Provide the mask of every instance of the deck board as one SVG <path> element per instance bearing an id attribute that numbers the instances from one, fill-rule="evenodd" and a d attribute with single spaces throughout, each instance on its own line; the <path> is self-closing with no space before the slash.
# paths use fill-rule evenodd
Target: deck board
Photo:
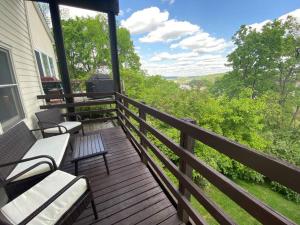
<path id="1" fill-rule="evenodd" d="M 110 171 L 110 175 L 106 174 L 104 162 L 102 156 L 98 156 L 88 159 L 79 162 L 79 175 L 87 175 L 90 180 L 99 217 L 97 221 L 94 218 L 90 206 L 81 214 L 75 223 L 77 225 L 99 224 L 103 225 L 114 224 L 122 224 L 126 225 L 135 224 L 183 224 L 177 217 L 176 210 L 148 169 L 141 161 L 139 156 L 129 140 L 127 138 L 123 130 L 119 127 L 100 129 L 99 131 L 103 142 L 104 149 L 108 151 L 107 156 L 108 164 Z M 71 154 L 68 154 L 63 167 L 66 172 L 74 173 L 74 165 L 70 163 L 71 158 Z M 87 130 L 87 133 L 96 131 Z"/>

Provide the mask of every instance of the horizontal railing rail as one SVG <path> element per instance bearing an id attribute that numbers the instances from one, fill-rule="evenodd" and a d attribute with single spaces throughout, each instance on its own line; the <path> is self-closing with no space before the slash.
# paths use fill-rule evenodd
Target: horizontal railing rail
<path id="1" fill-rule="evenodd" d="M 54 94 L 38 95 L 37 98 L 40 99 L 53 99 L 66 98 L 83 97 L 91 97 L 89 98 L 98 97 L 107 97 L 114 96 L 115 93 L 113 92 L 89 92 L 87 93 L 81 93 L 63 94 Z"/>
<path id="2" fill-rule="evenodd" d="M 236 224 L 233 220 L 209 198 L 205 194 L 193 181 L 191 177 L 187 175 L 163 154 L 158 147 L 153 144 L 147 137 L 147 132 L 151 133 L 157 139 L 171 150 L 182 160 L 188 165 L 198 172 L 221 191 L 243 208 L 255 218 L 264 224 L 296 224 L 274 210 L 253 196 L 226 177 L 206 164 L 186 149 L 172 140 L 161 132 L 146 122 L 146 115 L 150 115 L 154 118 L 168 124 L 177 129 L 182 133 L 215 149 L 235 160 L 288 187 L 300 193 L 300 185 L 297 181 L 300 176 L 300 170 L 296 167 L 277 159 L 236 143 L 226 138 L 204 129 L 191 123 L 176 118 L 137 101 L 133 100 L 122 94 L 116 92 L 117 113 L 120 123 L 132 141 L 137 147 L 141 153 L 142 157 L 146 160 L 160 177 L 178 202 L 178 208 L 182 209 L 198 224 L 205 224 L 202 217 L 194 211 L 185 192 L 186 190 L 193 195 L 220 224 Z M 178 180 L 184 191 L 178 191 L 157 165 L 147 151 L 148 147 L 163 164 Z M 137 115 L 129 109 L 128 104 L 139 110 L 139 115 Z M 139 129 L 129 120 L 131 118 L 139 123 Z M 140 141 L 135 137 L 139 137 Z"/>
<path id="3" fill-rule="evenodd" d="M 59 102 L 43 102 L 46 104 L 40 105 L 40 109 L 44 109 L 59 108 L 63 109 L 72 108 L 74 109 L 74 112 L 68 112 L 62 113 L 62 116 L 69 118 L 74 118 L 77 116 L 84 117 L 88 117 L 89 119 L 80 120 L 84 123 L 103 122 L 111 120 L 117 120 L 116 111 L 116 103 L 114 97 L 114 92 L 94 92 L 92 93 L 85 93 L 63 94 L 55 94 L 41 95 L 37 96 L 38 99 L 42 99 L 49 100 L 53 99 L 74 98 L 78 98 L 73 103 Z M 98 106 L 100 105 L 108 105 L 108 108 L 100 109 L 92 109 L 87 111 L 86 109 L 77 111 L 78 108 L 83 107 L 89 107 Z M 88 97 L 83 99 L 79 97 Z"/>
<path id="4" fill-rule="evenodd" d="M 64 103 L 48 104 L 40 106 L 40 109 L 60 108 L 78 107 L 83 106 L 93 106 L 98 105 L 111 104 L 115 104 L 115 100 L 89 100 L 87 101 L 83 101 L 71 103 Z"/>

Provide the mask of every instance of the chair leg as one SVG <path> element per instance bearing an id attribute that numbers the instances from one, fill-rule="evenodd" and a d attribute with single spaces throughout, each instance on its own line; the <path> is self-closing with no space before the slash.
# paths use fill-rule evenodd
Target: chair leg
<path id="1" fill-rule="evenodd" d="M 109 170 L 107 161 L 106 156 L 106 154 L 104 154 L 103 157 L 104 160 L 107 173 L 109 176 Z"/>
<path id="2" fill-rule="evenodd" d="M 81 128 L 82 130 L 82 135 L 85 136 L 83 124 Z"/>
<path id="3" fill-rule="evenodd" d="M 78 161 L 75 161 L 75 176 L 79 175 L 78 174 Z"/>
<path id="4" fill-rule="evenodd" d="M 98 213 L 96 209 L 95 203 L 93 198 L 92 196 L 91 204 L 93 212 L 93 213 L 96 221 L 98 218 Z"/>

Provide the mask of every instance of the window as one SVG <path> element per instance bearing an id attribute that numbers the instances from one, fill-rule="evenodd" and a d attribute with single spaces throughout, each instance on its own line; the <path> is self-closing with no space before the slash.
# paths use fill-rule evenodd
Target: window
<path id="1" fill-rule="evenodd" d="M 34 53 L 35 51 L 35 55 L 39 71 L 40 76 L 43 77 L 44 77 L 44 75 L 42 63 L 41 59 L 40 54 L 39 52 L 35 50 Z"/>
<path id="2" fill-rule="evenodd" d="M 7 130 L 24 118 L 24 113 L 22 109 L 20 98 L 17 85 L 12 68 L 12 65 L 10 55 L 8 51 L 4 49 L 0 48 L 0 124 L 3 131 Z"/>
<path id="3" fill-rule="evenodd" d="M 49 56 L 44 53 L 40 52 L 36 50 L 35 51 L 36 61 L 37 61 L 39 72 L 41 77 L 53 77 L 55 76 L 55 72 L 53 58 Z"/>

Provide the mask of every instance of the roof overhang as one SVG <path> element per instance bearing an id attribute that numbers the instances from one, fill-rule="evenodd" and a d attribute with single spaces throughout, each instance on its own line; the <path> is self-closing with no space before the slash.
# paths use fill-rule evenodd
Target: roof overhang
<path id="1" fill-rule="evenodd" d="M 104 13 L 112 12 L 116 15 L 118 15 L 119 11 L 119 0 L 28 0 L 26 1 L 31 1 L 48 3 L 54 1 L 56 1 L 59 5 L 63 5 L 92 10 L 100 12 L 106 12 Z"/>

